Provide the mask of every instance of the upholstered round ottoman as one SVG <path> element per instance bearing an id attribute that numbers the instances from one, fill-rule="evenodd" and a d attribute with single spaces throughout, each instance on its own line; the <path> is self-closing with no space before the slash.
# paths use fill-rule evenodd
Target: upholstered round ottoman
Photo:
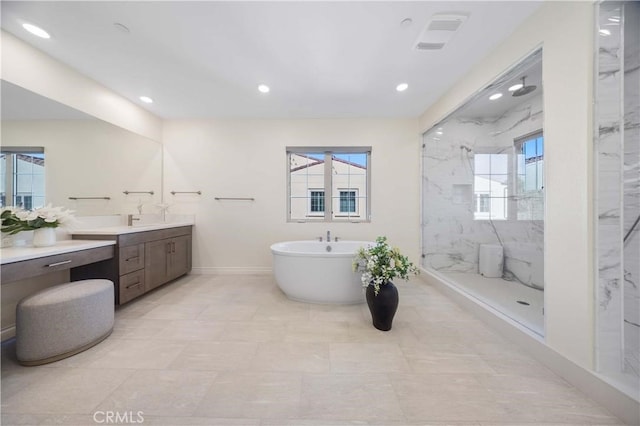
<path id="1" fill-rule="evenodd" d="M 54 286 L 22 299 L 18 304 L 16 310 L 16 352 L 18 361 L 24 365 L 38 365 L 53 362 L 74 355 L 95 345 L 110 335 L 114 324 L 114 285 L 110 280 L 95 279 L 72 282 Z"/>

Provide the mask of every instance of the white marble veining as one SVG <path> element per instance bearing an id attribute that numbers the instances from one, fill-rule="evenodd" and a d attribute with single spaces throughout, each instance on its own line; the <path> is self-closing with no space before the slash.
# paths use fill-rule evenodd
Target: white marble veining
<path id="1" fill-rule="evenodd" d="M 479 153 L 502 153 L 512 156 L 514 139 L 543 128 L 542 94 L 541 89 L 523 100 L 522 104 L 500 117 L 488 118 L 453 117 L 441 125 L 443 135 L 437 135 L 435 129 L 424 137 L 425 148 L 423 152 L 423 228 L 424 266 L 442 272 L 478 272 L 478 252 L 480 243 L 503 243 L 505 257 L 505 272 L 526 284 L 540 288 L 544 286 L 543 269 L 544 226 L 542 220 L 492 220 L 475 220 L 473 192 L 474 176 L 474 154 Z M 538 193 L 532 196 L 509 197 L 515 204 L 519 217 L 543 218 L 544 194 Z M 472 194 L 464 201 L 461 194 L 467 193 Z"/>
<path id="2" fill-rule="evenodd" d="M 599 4 L 598 15 L 600 29 L 608 29 L 608 34 L 599 34 L 597 38 L 598 49 L 595 120 L 597 128 L 594 141 L 598 175 L 596 200 L 598 219 L 597 239 L 598 261 L 598 288 L 596 293 L 598 370 L 617 380 L 629 381 L 637 385 L 640 367 L 640 230 L 629 233 L 640 212 L 640 7 L 637 2 L 622 2 L 606 1 Z"/>

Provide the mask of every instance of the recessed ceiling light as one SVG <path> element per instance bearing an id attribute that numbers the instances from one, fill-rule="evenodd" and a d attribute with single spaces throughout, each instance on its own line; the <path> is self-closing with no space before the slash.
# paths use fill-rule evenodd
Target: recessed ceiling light
<path id="1" fill-rule="evenodd" d="M 508 88 L 508 91 L 512 92 L 517 90 L 523 87 L 523 84 L 519 83 Z"/>
<path id="2" fill-rule="evenodd" d="M 401 83 L 396 86 L 396 90 L 399 92 L 402 92 L 408 89 L 408 84 L 406 83 Z"/>
<path id="3" fill-rule="evenodd" d="M 142 102 L 147 103 L 153 103 L 153 101 L 150 97 L 144 96 L 140 96 L 139 98 Z"/>
<path id="4" fill-rule="evenodd" d="M 435 132 L 437 133 L 435 134 L 439 135 L 443 135 L 443 131 L 440 130 Z"/>
<path id="5" fill-rule="evenodd" d="M 606 36 L 610 36 L 611 34 L 610 30 L 606 29 L 600 29 L 599 32 L 602 35 Z"/>
<path id="6" fill-rule="evenodd" d="M 608 18 L 608 21 L 616 23 L 619 23 L 620 21 L 621 20 L 619 16 L 613 16 Z"/>
<path id="7" fill-rule="evenodd" d="M 405 28 L 411 25 L 413 21 L 412 20 L 411 18 L 406 18 L 402 20 L 400 24 L 402 26 L 400 27 L 405 27 Z"/>
<path id="8" fill-rule="evenodd" d="M 269 86 L 268 86 L 264 84 L 260 84 L 258 87 L 258 90 L 262 93 L 268 93 L 270 90 Z"/>
<path id="9" fill-rule="evenodd" d="M 50 35 L 44 30 L 43 29 L 32 24 L 26 23 L 22 25 L 25 30 L 26 30 L 32 34 L 45 39 L 49 39 Z"/>
<path id="10" fill-rule="evenodd" d="M 491 100 L 496 100 L 503 96 L 502 93 L 496 93 L 492 95 L 488 98 Z"/>

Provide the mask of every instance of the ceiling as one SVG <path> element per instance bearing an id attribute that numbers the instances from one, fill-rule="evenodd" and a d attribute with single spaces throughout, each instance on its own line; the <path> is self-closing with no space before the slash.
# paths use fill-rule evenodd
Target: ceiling
<path id="1" fill-rule="evenodd" d="M 310 2 L 300 1 L 278 2 L 202 2 L 134 1 L 104 2 L 83 1 L 61 2 L 1 1 L 2 28 L 162 118 L 168 119 L 221 117 L 244 118 L 336 118 L 359 117 L 415 117 L 423 112 L 539 7 L 542 2 L 512 1 L 434 1 Z M 425 51 L 412 48 L 433 14 L 461 12 L 469 17 L 442 50 Z M 51 33 L 51 40 L 40 39 L 24 31 L 21 25 L 25 22 L 36 24 Z M 397 92 L 394 87 L 404 81 L 410 86 L 405 92 Z M 265 94 L 256 90 L 259 84 L 269 84 L 271 91 Z M 154 104 L 144 104 L 138 98 L 142 95 L 152 97 Z M 408 25 L 400 23 L 408 17 L 412 22 Z"/>

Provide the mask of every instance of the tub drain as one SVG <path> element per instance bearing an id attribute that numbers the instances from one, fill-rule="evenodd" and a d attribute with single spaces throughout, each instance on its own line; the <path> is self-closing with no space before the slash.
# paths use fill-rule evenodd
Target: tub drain
<path id="1" fill-rule="evenodd" d="M 518 303 L 522 305 L 528 306 L 531 304 L 525 301 L 518 300 L 517 303 Z"/>

